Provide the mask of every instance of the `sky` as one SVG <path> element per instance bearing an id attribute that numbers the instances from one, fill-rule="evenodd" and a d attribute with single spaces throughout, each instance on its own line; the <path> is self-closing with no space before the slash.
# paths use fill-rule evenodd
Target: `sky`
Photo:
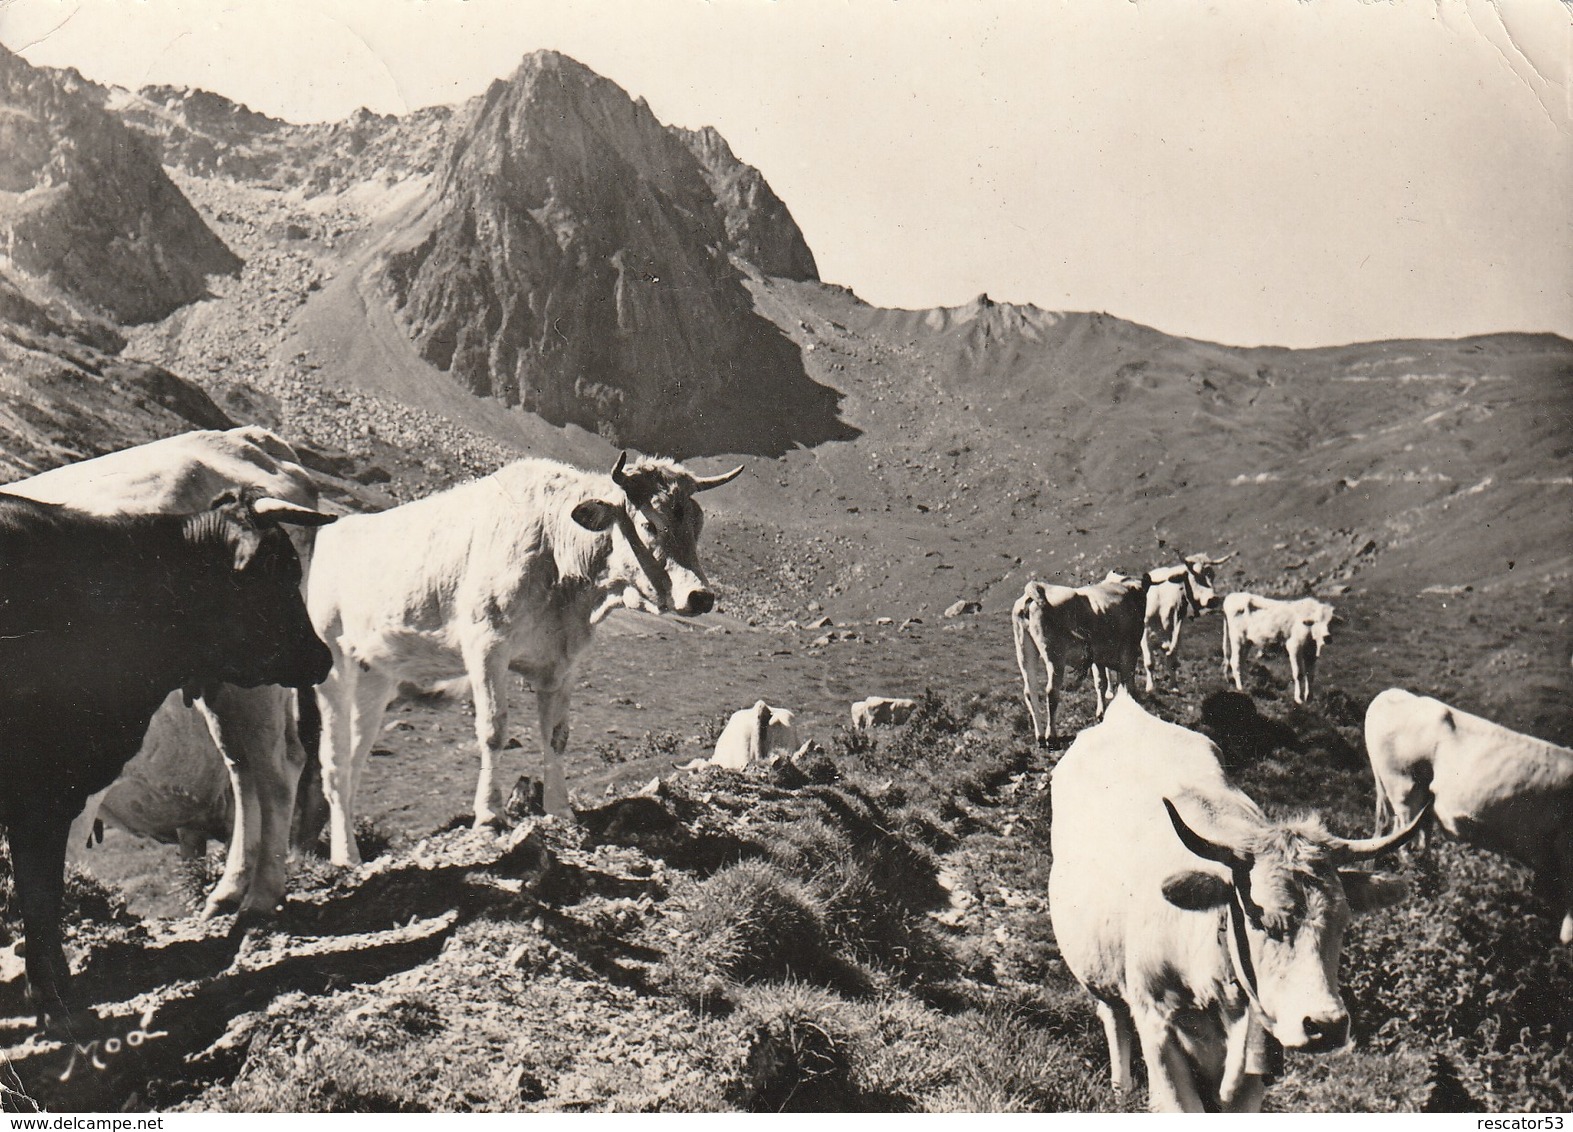
<path id="1" fill-rule="evenodd" d="M 799 222 L 826 281 L 848 285 L 871 304 L 911 308 L 963 305 L 978 294 L 1060 310 L 1100 310 L 1190 337 L 1241 345 L 1315 346 L 1374 339 L 1573 329 L 1573 8 L 1560 0 L 1391 0 L 619 0 L 0 0 L 0 42 L 39 66 L 74 66 L 90 79 L 130 87 L 159 83 L 203 87 L 289 121 L 339 120 L 361 106 L 390 114 L 471 98 L 537 48 L 561 50 L 646 100 L 663 123 L 718 128 L 741 159 L 759 168 Z"/>

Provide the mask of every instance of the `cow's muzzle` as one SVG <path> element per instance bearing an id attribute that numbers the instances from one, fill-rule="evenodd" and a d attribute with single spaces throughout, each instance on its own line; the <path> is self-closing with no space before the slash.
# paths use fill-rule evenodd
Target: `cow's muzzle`
<path id="1" fill-rule="evenodd" d="M 716 601 L 713 593 L 706 589 L 697 589 L 689 592 L 683 604 L 675 608 L 675 612 L 687 616 L 693 616 L 708 613 L 714 609 Z"/>
<path id="2" fill-rule="evenodd" d="M 1320 1019 L 1307 1017 L 1302 1021 L 1305 1042 L 1297 1047 L 1302 1052 L 1316 1053 L 1329 1052 L 1343 1047 L 1348 1040 L 1350 1023 L 1347 1013 L 1332 1018 Z"/>
<path id="3" fill-rule="evenodd" d="M 296 674 L 291 678 L 280 682 L 288 687 L 300 689 L 315 686 L 322 683 L 330 673 L 332 668 L 332 655 L 326 644 L 314 636 L 299 660 Z"/>

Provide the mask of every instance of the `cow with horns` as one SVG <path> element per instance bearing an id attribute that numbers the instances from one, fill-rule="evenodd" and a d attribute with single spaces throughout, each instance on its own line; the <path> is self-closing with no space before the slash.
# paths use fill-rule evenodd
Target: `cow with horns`
<path id="1" fill-rule="evenodd" d="M 220 683 L 190 705 L 173 693 L 152 719 L 140 751 L 113 785 L 90 798 L 73 829 L 73 847 L 84 849 L 100 819 L 139 835 L 181 844 L 183 855 L 200 856 L 209 837 L 229 841 L 225 870 L 203 907 L 206 918 L 237 909 L 244 920 L 269 918 L 283 898 L 292 815 L 305 758 L 291 704 L 296 695 L 272 684 L 245 688 Z M 196 512 L 224 490 L 247 490 L 309 510 L 317 508 L 318 486 L 294 449 L 276 434 L 254 425 L 222 430 L 192 431 L 61 467 L 6 486 L 5 492 L 44 502 L 64 504 L 99 516 Z M 314 527 L 294 526 L 291 535 L 304 566 L 308 564 Z"/>
<path id="2" fill-rule="evenodd" d="M 1353 842 L 1331 834 L 1315 819 L 1282 823 L 1269 820 L 1254 801 L 1227 781 L 1210 739 L 1152 716 L 1122 692 L 1109 706 L 1102 723 L 1082 731 L 1053 771 L 1049 907 L 1054 934 L 1066 964 L 1094 1000 L 1105 1029 L 1115 1091 L 1129 1088 L 1133 1036 L 1139 1038 L 1148 1070 L 1150 1107 L 1160 1111 L 1257 1111 L 1283 1046 L 1307 1052 L 1332 1051 L 1345 1043 L 1350 1022 L 1338 989 L 1337 969 L 1343 934 L 1352 915 L 1400 900 L 1405 888 L 1398 879 L 1344 867 L 1388 854 L 1416 831 L 1419 819 L 1389 836 Z"/>
<path id="3" fill-rule="evenodd" d="M 1206 554 L 1185 555 L 1178 564 L 1157 568 L 1147 573 L 1152 586 L 1148 590 L 1141 646 L 1146 692 L 1155 691 L 1152 667 L 1151 635 L 1158 634 L 1164 656 L 1172 659 L 1177 651 L 1183 623 L 1188 611 L 1195 616 L 1217 607 L 1222 599 L 1215 589 L 1214 569 L 1233 558 L 1235 551 L 1214 559 Z"/>
<path id="4" fill-rule="evenodd" d="M 686 615 L 709 613 L 716 602 L 699 562 L 698 545 L 704 518 L 696 495 L 732 481 L 743 469 L 702 477 L 667 459 L 645 458 L 631 464 L 625 451 L 607 476 L 540 459 L 519 460 L 490 475 L 378 514 L 347 517 L 318 538 L 308 594 L 312 619 L 334 654 L 334 671 L 318 691 L 322 720 L 320 755 L 334 864 L 360 864 L 353 828 L 358 785 L 383 718 L 402 681 L 428 686 L 465 676 L 474 697 L 480 768 L 473 811 L 476 826 L 500 822 L 501 798 L 494 781 L 494 762 L 507 737 L 509 670 L 528 680 L 536 693 L 546 810 L 571 815 L 561 762 L 568 743 L 571 676 L 596 624 L 617 608 Z"/>
<path id="5" fill-rule="evenodd" d="M 69 1015 L 69 973 L 62 946 L 63 873 L 69 829 L 89 796 L 107 787 L 139 749 L 151 717 L 176 688 L 192 700 L 222 685 L 307 687 L 325 678 L 331 657 L 311 628 L 300 590 L 302 565 L 281 523 L 317 525 L 333 521 L 327 514 L 248 492 L 222 495 L 211 508 L 189 515 L 103 516 L 13 496 L 0 496 L 0 782 L 0 822 L 6 826 L 26 939 L 26 969 L 30 994 L 45 1025 Z"/>

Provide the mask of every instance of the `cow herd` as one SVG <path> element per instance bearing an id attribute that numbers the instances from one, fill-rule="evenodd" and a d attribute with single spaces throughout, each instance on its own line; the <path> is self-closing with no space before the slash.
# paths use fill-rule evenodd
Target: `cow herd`
<path id="1" fill-rule="evenodd" d="M 0 813 L 7 830 L 25 934 L 28 990 L 45 1027 L 68 1018 L 73 1003 L 59 925 L 67 842 L 88 840 L 101 819 L 185 844 L 227 832 L 227 865 L 203 912 L 270 918 L 279 907 L 300 774 L 316 742 L 334 864 L 360 864 L 354 833 L 358 787 L 387 709 L 401 688 L 467 683 L 474 698 L 479 772 L 474 802 L 476 826 L 503 822 L 493 766 L 507 736 L 507 677 L 519 673 L 536 692 L 546 811 L 571 817 L 564 774 L 572 674 L 598 623 L 616 608 L 695 615 L 715 606 L 697 551 L 704 519 L 698 497 L 742 472 L 705 477 L 669 460 L 619 457 L 609 474 L 523 459 L 483 478 L 377 514 L 332 516 L 318 510 L 317 487 L 292 448 L 270 432 L 253 427 L 187 434 L 11 483 L 0 497 Z M 1222 609 L 1224 674 L 1238 689 L 1249 646 L 1285 648 L 1295 703 L 1307 702 L 1335 614 L 1323 602 L 1218 593 L 1214 569 L 1229 559 L 1194 554 L 1146 573 L 1074 587 L 1030 581 L 1010 612 L 1015 651 L 1035 740 L 1057 741 L 1059 699 L 1070 673 L 1090 672 L 1098 722 L 1079 733 L 1052 771 L 1050 913 L 1063 960 L 1094 999 L 1107 1034 L 1114 1088 L 1129 1086 L 1133 1040 L 1140 1040 L 1155 1109 L 1256 1109 L 1283 1047 L 1314 1051 L 1342 1046 L 1349 1026 L 1336 979 L 1342 933 L 1350 916 L 1398 900 L 1401 882 L 1350 866 L 1374 860 L 1419 834 L 1429 808 L 1449 833 L 1531 865 L 1539 895 L 1565 913 L 1561 940 L 1573 943 L 1573 752 L 1396 688 L 1372 701 L 1365 727 L 1377 790 L 1377 826 L 1370 840 L 1341 839 L 1313 819 L 1276 823 L 1225 778 L 1211 740 L 1148 714 L 1135 699 L 1137 660 L 1153 693 L 1153 637 L 1172 659 L 1187 615 Z M 797 745 L 792 712 L 759 701 L 730 717 L 711 756 L 684 765 L 734 769 L 783 755 Z M 851 706 L 854 727 L 899 724 L 914 701 L 872 698 Z M 1040 718 L 1031 667 L 1044 672 Z"/>
<path id="2" fill-rule="evenodd" d="M 1055 740 L 1058 692 L 1069 669 L 1090 670 L 1098 724 L 1081 731 L 1052 771 L 1050 915 L 1063 961 L 1094 1000 L 1106 1033 L 1114 1089 L 1129 1087 L 1133 1039 L 1139 1039 L 1148 1072 L 1150 1106 L 1165 1111 L 1257 1111 L 1285 1047 L 1314 1053 L 1343 1046 L 1349 1029 L 1336 969 L 1349 916 L 1387 906 L 1405 894 L 1400 880 L 1346 866 L 1377 859 L 1422 834 L 1428 810 L 1455 837 L 1514 858 L 1534 870 L 1536 894 L 1562 914 L 1561 943 L 1573 943 L 1573 750 L 1521 735 L 1433 699 L 1390 688 L 1369 704 L 1364 732 L 1377 793 L 1374 837 L 1353 842 L 1330 834 L 1317 818 L 1275 823 L 1225 778 L 1218 749 L 1209 738 L 1149 715 L 1133 698 L 1134 655 L 1139 648 L 1147 666 L 1146 692 L 1153 692 L 1148 635 L 1155 627 L 1169 634 L 1164 651 L 1173 656 L 1185 613 L 1222 609 L 1224 675 L 1243 691 L 1241 665 L 1250 646 L 1282 645 L 1288 656 L 1293 701 L 1306 704 L 1336 614 L 1316 598 L 1277 600 L 1248 593 L 1216 594 L 1212 568 L 1223 560 L 1197 554 L 1136 578 L 1111 573 L 1100 583 L 1074 588 L 1030 581 L 1012 609 L 1012 627 L 1025 702 L 1039 742 Z M 1044 669 L 1045 726 L 1039 729 L 1027 641 L 1031 640 Z"/>
<path id="3" fill-rule="evenodd" d="M 25 935 L 29 994 L 44 1025 L 69 1020 L 72 998 L 59 929 L 67 839 L 86 839 L 99 818 L 138 811 L 148 792 L 114 781 L 135 757 L 148 781 L 222 759 L 232 783 L 233 827 L 225 872 L 203 912 L 238 910 L 242 920 L 272 917 L 281 901 L 295 795 L 306 757 L 299 733 L 320 720 L 319 751 L 334 863 L 359 864 L 353 832 L 356 787 L 385 710 L 401 684 L 430 685 L 466 678 L 474 696 L 482 767 L 476 798 L 476 825 L 500 821 L 491 765 L 506 736 L 506 673 L 516 671 L 534 684 L 539 705 L 547 808 L 569 814 L 561 764 L 567 743 L 570 675 L 596 624 L 615 608 L 702 614 L 715 605 L 696 554 L 704 518 L 696 494 L 726 484 L 742 470 L 703 478 L 668 460 L 619 458 L 610 474 L 594 474 L 544 460 L 520 460 L 483 479 L 374 515 L 335 518 L 314 509 L 317 488 L 290 446 L 263 428 L 192 432 L 9 484 L 0 502 L 0 816 L 7 829 Z M 319 528 L 314 544 L 292 545 L 281 524 Z M 177 834 L 212 815 L 161 813 Z M 294 707 L 284 688 L 310 689 Z M 199 711 L 204 727 L 179 713 Z M 150 733 L 161 742 L 138 753 Z"/>

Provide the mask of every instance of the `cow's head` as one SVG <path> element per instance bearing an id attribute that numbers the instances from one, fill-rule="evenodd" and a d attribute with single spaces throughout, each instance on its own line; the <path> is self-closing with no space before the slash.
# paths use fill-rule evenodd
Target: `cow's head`
<path id="1" fill-rule="evenodd" d="M 187 519 L 186 538 L 198 549 L 201 577 L 194 580 L 192 618 L 200 627 L 204 646 L 194 653 L 193 685 L 227 683 L 245 687 L 272 684 L 301 688 L 324 681 L 331 667 L 331 653 L 313 630 L 301 592 L 302 566 L 285 525 L 317 527 L 334 521 L 336 517 L 249 490 L 224 493 L 214 500 L 212 508 Z"/>
<path id="2" fill-rule="evenodd" d="M 1232 552 L 1221 558 L 1214 559 L 1205 554 L 1187 555 L 1183 560 L 1185 568 L 1184 580 L 1187 597 L 1198 612 L 1215 608 L 1221 603 L 1222 598 L 1215 588 L 1215 568 L 1233 557 L 1236 552 Z"/>
<path id="3" fill-rule="evenodd" d="M 1418 829 L 1421 818 L 1385 837 L 1351 842 L 1328 833 L 1318 821 L 1255 826 L 1226 840 L 1200 835 L 1182 819 L 1173 802 L 1163 802 L 1178 838 L 1193 855 L 1226 868 L 1227 876 L 1202 868 L 1175 873 L 1163 882 L 1163 896 L 1173 905 L 1191 911 L 1222 910 L 1221 925 L 1234 974 L 1270 1033 L 1287 1048 L 1319 1053 L 1341 1047 L 1348 1037 L 1349 1018 L 1339 992 L 1337 968 L 1345 929 L 1352 915 L 1388 906 L 1402 899 L 1407 887 L 1398 878 L 1340 867 L 1374 859 L 1400 846 Z"/>
<path id="4" fill-rule="evenodd" d="M 1333 607 L 1312 599 L 1308 598 L 1297 601 L 1292 612 L 1293 619 L 1287 643 L 1288 647 L 1308 656 L 1318 657 L 1329 637 L 1334 614 Z"/>
<path id="5" fill-rule="evenodd" d="M 704 518 L 696 494 L 726 484 L 741 474 L 743 467 L 712 477 L 697 477 L 673 461 L 645 458 L 629 468 L 626 452 L 622 452 L 610 477 L 623 498 L 598 498 L 582 501 L 572 509 L 572 521 L 592 532 L 611 532 L 613 542 L 608 563 L 609 580 L 624 583 L 623 604 L 630 608 L 695 615 L 711 611 L 716 603 L 699 562 L 698 545 Z"/>

